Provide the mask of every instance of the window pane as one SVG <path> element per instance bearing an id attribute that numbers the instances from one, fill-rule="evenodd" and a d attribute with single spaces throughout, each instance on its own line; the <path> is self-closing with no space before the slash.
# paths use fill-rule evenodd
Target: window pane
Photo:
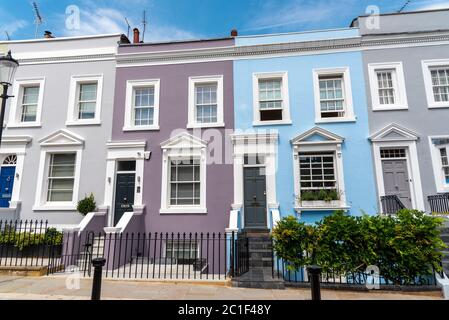
<path id="1" fill-rule="evenodd" d="M 315 154 L 299 153 L 299 164 L 301 195 L 303 192 L 316 193 L 323 189 L 330 190 L 336 190 L 336 184 L 334 162 L 334 153 L 321 153 Z"/>
<path id="2" fill-rule="evenodd" d="M 72 201 L 73 189 L 74 184 L 75 162 L 76 154 L 52 154 L 50 158 L 49 170 L 48 179 L 48 184 L 47 201 Z"/>
<path id="3" fill-rule="evenodd" d="M 136 88 L 134 91 L 135 95 L 134 100 L 135 98 L 135 107 L 139 107 L 146 106 L 146 107 L 150 106 L 154 106 L 154 86 L 150 86 L 152 87 Z"/>
<path id="4" fill-rule="evenodd" d="M 79 107 L 79 119 L 91 119 L 95 118 L 95 113 L 96 103 L 94 102 L 80 102 Z"/>
<path id="5" fill-rule="evenodd" d="M 195 95 L 196 99 L 195 103 L 196 111 L 196 122 L 201 123 L 213 123 L 217 122 L 217 110 L 218 106 L 217 101 L 217 91 L 218 83 L 207 83 L 205 84 L 195 84 Z"/>
<path id="6" fill-rule="evenodd" d="M 170 205 L 200 205 L 200 177 L 199 173 L 200 171 L 199 162 L 195 159 L 186 159 L 182 160 L 170 160 Z"/>
<path id="7" fill-rule="evenodd" d="M 319 76 L 320 100 L 321 117 L 340 117 L 344 116 L 344 108 L 343 83 L 343 76 L 338 76 L 330 78 L 327 76 Z"/>
<path id="8" fill-rule="evenodd" d="M 154 108 L 152 107 L 147 107 L 143 108 L 136 108 L 135 111 L 135 121 L 134 121 L 136 126 L 153 125 L 154 121 Z"/>
<path id="9" fill-rule="evenodd" d="M 39 86 L 34 86 L 32 87 L 25 87 L 23 93 L 23 103 L 26 104 L 37 104 L 38 102 L 39 90 Z"/>
<path id="10" fill-rule="evenodd" d="M 282 109 L 283 105 L 282 92 L 282 79 L 276 78 L 278 79 L 259 79 L 259 97 L 260 119 L 261 121 L 278 120 L 282 120 Z M 270 112 L 267 110 L 277 110 L 281 112 Z"/>
<path id="11" fill-rule="evenodd" d="M 80 95 L 79 100 L 82 101 L 89 101 L 96 100 L 97 92 L 97 84 L 95 83 L 91 83 L 87 84 L 80 84 Z"/>
<path id="12" fill-rule="evenodd" d="M 444 102 L 449 101 L 449 67 L 442 67 L 444 68 L 435 69 L 431 70 L 431 76 L 432 80 L 433 92 L 435 102 Z"/>

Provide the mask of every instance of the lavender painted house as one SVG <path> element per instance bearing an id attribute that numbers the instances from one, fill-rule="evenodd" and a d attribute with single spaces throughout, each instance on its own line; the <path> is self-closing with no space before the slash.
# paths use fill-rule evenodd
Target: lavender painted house
<path id="1" fill-rule="evenodd" d="M 233 95 L 233 63 L 231 59 L 201 59 L 202 50 L 210 51 L 231 49 L 234 44 L 233 37 L 224 39 L 191 41 L 155 44 L 139 43 L 120 45 L 118 49 L 112 133 L 112 140 L 108 144 L 105 196 L 104 205 L 110 207 L 106 232 L 170 232 L 174 231 L 191 232 L 223 232 L 227 226 L 233 194 L 233 184 L 232 145 L 224 131 L 234 128 Z"/>

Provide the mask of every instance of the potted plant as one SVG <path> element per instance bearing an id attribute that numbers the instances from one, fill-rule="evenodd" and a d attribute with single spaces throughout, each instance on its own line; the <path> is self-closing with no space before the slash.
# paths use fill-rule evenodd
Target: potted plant
<path id="1" fill-rule="evenodd" d="M 80 200 L 78 203 L 77 207 L 77 211 L 82 215 L 84 216 L 88 214 L 90 212 L 96 211 L 96 203 L 94 197 L 95 196 L 91 193 L 89 196 L 85 196 L 85 198 Z"/>
<path id="2" fill-rule="evenodd" d="M 301 192 L 299 200 L 301 207 L 308 207 L 312 208 L 321 207 L 327 207 L 334 208 L 339 206 L 340 202 L 340 196 L 339 192 L 335 189 L 320 189 L 318 190 L 308 190 Z"/>

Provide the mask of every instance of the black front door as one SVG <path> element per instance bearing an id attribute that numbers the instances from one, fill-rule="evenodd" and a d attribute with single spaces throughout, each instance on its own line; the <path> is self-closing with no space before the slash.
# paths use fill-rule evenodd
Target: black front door
<path id="1" fill-rule="evenodd" d="M 135 180 L 135 173 L 117 173 L 116 184 L 115 206 L 114 213 L 114 225 L 116 225 L 125 212 L 133 211 L 132 206 L 134 202 Z"/>
<path id="2" fill-rule="evenodd" d="M 246 167 L 244 170 L 244 206 L 245 228 L 267 228 L 266 195 L 266 186 L 265 175 L 261 172 L 264 168 L 256 167 Z"/>

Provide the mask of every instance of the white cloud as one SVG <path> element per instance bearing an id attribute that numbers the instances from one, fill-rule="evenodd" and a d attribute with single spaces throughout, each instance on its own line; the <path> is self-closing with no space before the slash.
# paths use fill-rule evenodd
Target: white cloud
<path id="1" fill-rule="evenodd" d="M 339 15 L 342 7 L 349 6 L 357 1 L 353 0 L 346 0 L 333 2 L 321 0 L 310 1 L 306 0 L 294 0 L 282 5 L 274 0 L 270 0 L 265 2 L 260 14 L 255 16 L 245 29 L 246 31 L 256 30 L 273 29 L 271 28 L 281 29 L 288 26 L 301 25 L 305 25 L 331 19 Z"/>
<path id="2" fill-rule="evenodd" d="M 79 29 L 74 30 L 70 30 L 64 27 L 62 33 L 63 36 L 75 36 L 114 33 L 127 33 L 127 26 L 124 19 L 126 14 L 116 9 L 98 7 L 96 8 L 84 8 L 80 10 L 80 20 Z M 164 25 L 154 25 L 150 23 L 146 27 L 145 42 L 155 41 L 179 40 L 197 38 L 198 35 L 174 26 Z M 127 16 L 128 19 L 131 26 L 130 37 L 132 37 L 132 29 L 135 27 L 142 28 L 140 20 L 140 17 L 135 17 Z M 65 17 L 60 17 L 60 19 L 65 19 Z M 132 0 L 135 1 L 144 1 L 142 0 Z"/>
<path id="3" fill-rule="evenodd" d="M 414 9 L 419 10 L 427 10 L 444 9 L 449 8 L 449 1 L 437 1 L 431 0 L 433 1 L 422 1 L 414 3 Z"/>

